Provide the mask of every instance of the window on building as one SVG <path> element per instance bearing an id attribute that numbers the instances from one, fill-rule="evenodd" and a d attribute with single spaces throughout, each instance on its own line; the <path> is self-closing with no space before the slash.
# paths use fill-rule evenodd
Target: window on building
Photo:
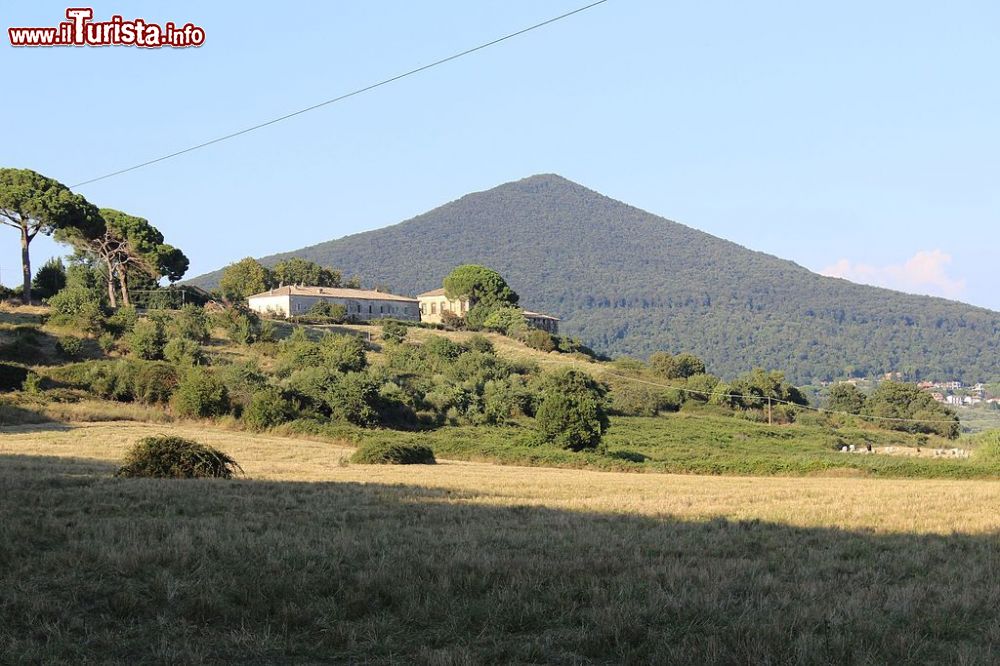
<path id="1" fill-rule="evenodd" d="M 437 314 L 436 304 L 431 302 L 430 307 L 431 314 Z"/>

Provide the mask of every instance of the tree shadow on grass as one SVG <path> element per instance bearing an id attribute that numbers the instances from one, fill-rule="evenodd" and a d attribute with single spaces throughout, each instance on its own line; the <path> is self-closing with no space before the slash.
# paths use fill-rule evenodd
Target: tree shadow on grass
<path id="1" fill-rule="evenodd" d="M 414 485 L 126 480 L 111 478 L 109 464 L 41 457 L 0 456 L 0 590 L 0 661 L 219 662 L 574 663 L 990 663 L 1000 645 L 1000 542 L 997 535 L 874 534 L 866 531 L 804 528 L 756 521 L 697 521 L 559 510 L 532 506 L 492 506 L 490 497 Z"/>
<path id="2" fill-rule="evenodd" d="M 72 427 L 62 422 L 54 421 L 53 417 L 37 410 L 0 400 L 0 434 L 7 432 L 54 431 L 63 431 L 68 430 Z"/>

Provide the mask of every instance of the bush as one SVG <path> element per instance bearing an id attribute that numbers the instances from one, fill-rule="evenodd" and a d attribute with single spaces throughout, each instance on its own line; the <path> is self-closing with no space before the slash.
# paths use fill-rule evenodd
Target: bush
<path id="1" fill-rule="evenodd" d="M 280 390 L 272 387 L 267 387 L 254 394 L 247 406 L 243 411 L 242 418 L 245 426 L 254 431 L 263 431 L 291 420 L 294 416 L 294 412 L 290 404 L 283 396 Z"/>
<path id="2" fill-rule="evenodd" d="M 347 313 L 345 306 L 341 304 L 324 301 L 317 301 L 303 316 L 295 317 L 300 321 L 319 323 L 341 323 L 345 320 Z"/>
<path id="3" fill-rule="evenodd" d="M 20 366 L 4 363 L 0 363 L 0 391 L 9 391 L 20 390 L 23 386 L 28 376 L 28 370 Z"/>
<path id="4" fill-rule="evenodd" d="M 521 339 L 528 347 L 546 352 L 550 352 L 555 351 L 557 347 L 552 335 L 545 331 L 540 329 L 531 329 L 524 334 Z"/>
<path id="5" fill-rule="evenodd" d="M 494 345 L 486 336 L 479 334 L 474 334 L 466 342 L 466 344 L 471 351 L 479 352 L 487 354 L 491 354 L 495 353 Z"/>
<path id="6" fill-rule="evenodd" d="M 98 341 L 99 346 L 105 354 L 111 353 L 116 348 L 116 341 L 115 336 L 111 333 L 104 333 L 99 336 Z"/>
<path id="7" fill-rule="evenodd" d="M 234 305 L 227 308 L 215 316 L 216 322 L 224 330 L 231 341 L 241 344 L 250 344 L 254 342 L 266 340 L 270 329 L 264 327 L 258 315 L 247 307 L 240 305 Z"/>
<path id="8" fill-rule="evenodd" d="M 367 365 L 367 358 L 365 352 L 365 342 L 358 336 L 349 334 L 347 335 L 326 335 L 319 342 L 320 353 L 326 366 L 341 372 L 357 372 L 363 370 Z"/>
<path id="9" fill-rule="evenodd" d="M 36 273 L 32 281 L 32 291 L 33 297 L 46 300 L 52 297 L 66 286 L 66 273 L 64 265 L 61 259 L 57 258 L 52 258 L 43 265 Z"/>
<path id="10" fill-rule="evenodd" d="M 204 369 L 196 367 L 188 371 L 177 387 L 171 399 L 171 406 L 178 415 L 186 417 L 209 417 L 221 415 L 227 412 L 229 407 L 229 398 L 227 389 L 224 385 Z"/>
<path id="11" fill-rule="evenodd" d="M 166 360 L 177 365 L 183 365 L 187 366 L 200 365 L 204 362 L 205 356 L 201 347 L 198 342 L 187 338 L 178 337 L 172 339 L 163 347 L 163 355 Z"/>
<path id="12" fill-rule="evenodd" d="M 251 401 L 254 395 L 266 386 L 267 379 L 256 362 L 251 360 L 241 363 L 237 363 L 221 367 L 217 372 L 216 377 L 226 388 L 231 406 L 237 408 L 246 407 Z"/>
<path id="13" fill-rule="evenodd" d="M 61 326 L 71 326 L 82 332 L 97 334 L 104 328 L 104 314 L 102 305 L 91 292 L 82 287 L 68 287 L 63 289 L 49 299 L 50 311 L 50 323 Z"/>
<path id="14" fill-rule="evenodd" d="M 427 338 L 423 345 L 423 350 L 430 355 L 445 360 L 454 360 L 465 351 L 465 348 L 443 336 L 433 335 Z"/>
<path id="15" fill-rule="evenodd" d="M 362 445 L 351 457 L 350 462 L 360 464 L 435 464 L 436 461 L 432 450 L 427 446 L 411 444 L 383 442 L 370 442 Z"/>
<path id="16" fill-rule="evenodd" d="M 126 342 L 131 354 L 140 359 L 149 360 L 155 360 L 162 359 L 166 340 L 163 326 L 159 321 L 148 318 L 137 322 L 132 331 L 127 337 Z"/>
<path id="17" fill-rule="evenodd" d="M 499 332 L 509 336 L 513 336 L 527 328 L 523 313 L 519 308 L 508 306 L 503 306 L 492 309 L 482 322 L 482 327 L 491 330 Z"/>
<path id="18" fill-rule="evenodd" d="M 66 336 L 58 339 L 56 343 L 56 348 L 59 354 L 64 357 L 70 359 L 78 359 L 83 354 L 84 348 L 84 342 L 79 338 L 70 336 Z"/>
<path id="19" fill-rule="evenodd" d="M 382 328 L 382 340 L 389 343 L 402 343 L 407 336 L 408 330 L 406 326 L 400 322 L 390 320 L 383 323 Z"/>
<path id="20" fill-rule="evenodd" d="M 170 436 L 158 436 L 140 439 L 126 455 L 121 468 L 117 472 L 115 476 L 133 478 L 231 478 L 236 471 L 243 471 L 233 458 L 215 448 L 182 438 Z"/>
<path id="21" fill-rule="evenodd" d="M 372 426 L 376 424 L 378 419 L 377 407 L 379 398 L 378 384 L 365 373 L 351 372 L 342 376 L 329 389 L 326 396 L 327 405 L 330 411 L 331 418 L 346 421 L 358 426 Z"/>
<path id="22" fill-rule="evenodd" d="M 167 363 L 159 362 L 153 362 L 137 363 L 133 361 L 121 364 L 122 368 L 131 376 L 130 386 L 133 399 L 146 404 L 167 403 L 178 384 L 178 378 L 175 369 Z"/>
<path id="23" fill-rule="evenodd" d="M 541 401 L 535 414 L 537 428 L 543 439 L 560 447 L 576 451 L 595 448 L 600 444 L 602 436 L 610 425 L 605 406 L 607 388 L 584 373 L 574 370 L 564 370 L 548 376 L 542 381 Z"/>
<path id="24" fill-rule="evenodd" d="M 182 338 L 186 340 L 202 343 L 208 341 L 210 336 L 209 322 L 203 308 L 190 304 L 186 304 L 178 311 L 174 313 L 170 320 L 169 331 L 172 338 Z"/>
<path id="25" fill-rule="evenodd" d="M 106 325 L 107 329 L 114 335 L 120 337 L 131 333 L 139 319 L 137 311 L 133 306 L 123 306 L 107 318 Z"/>

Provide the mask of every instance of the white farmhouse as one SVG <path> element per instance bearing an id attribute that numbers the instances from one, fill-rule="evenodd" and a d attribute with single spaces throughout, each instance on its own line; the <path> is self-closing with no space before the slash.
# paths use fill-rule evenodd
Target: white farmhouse
<path id="1" fill-rule="evenodd" d="M 318 302 L 325 302 L 342 305 L 349 320 L 364 321 L 375 319 L 394 319 L 408 321 L 420 321 L 419 305 L 416 299 L 375 290 L 344 288 L 300 286 L 284 286 L 248 297 L 248 304 L 251 309 L 262 314 L 286 317 L 304 315 Z"/>

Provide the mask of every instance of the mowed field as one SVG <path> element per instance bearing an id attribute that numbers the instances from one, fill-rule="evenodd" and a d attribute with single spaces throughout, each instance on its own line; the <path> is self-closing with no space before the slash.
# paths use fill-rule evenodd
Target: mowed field
<path id="1" fill-rule="evenodd" d="M 347 464 L 348 449 L 328 443 L 165 424 L 97 423 L 8 427 L 0 435 L 0 663 L 428 663 L 995 663 L 1000 645 L 1000 483 L 989 481 L 697 476 L 619 473 L 442 462 L 435 466 L 377 467 Z M 241 462 L 248 477 L 231 482 L 114 479 L 115 461 L 139 436 L 178 433 L 220 447 Z"/>

